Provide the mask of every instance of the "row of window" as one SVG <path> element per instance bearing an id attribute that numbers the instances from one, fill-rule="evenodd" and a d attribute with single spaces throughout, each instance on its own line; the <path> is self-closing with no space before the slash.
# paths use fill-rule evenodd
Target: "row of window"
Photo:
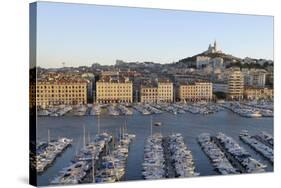
<path id="1" fill-rule="evenodd" d="M 211 87 L 203 87 L 199 88 L 193 87 L 194 88 L 190 87 L 183 87 L 179 90 L 202 90 L 200 89 L 210 90 L 213 88 Z"/>
<path id="2" fill-rule="evenodd" d="M 181 98 L 188 97 L 211 97 L 211 95 L 202 94 L 200 95 L 182 95 Z"/>
<path id="3" fill-rule="evenodd" d="M 82 104 L 86 104 L 86 102 L 84 101 L 70 101 L 66 102 L 56 101 L 49 101 L 43 102 L 45 101 L 41 101 L 36 103 L 38 105 L 36 106 L 51 105 L 65 104 L 69 105 Z"/>
<path id="4" fill-rule="evenodd" d="M 133 96 L 128 94 L 128 95 L 123 94 L 115 95 L 106 94 L 102 95 L 97 95 L 97 99 L 98 98 L 112 97 L 110 98 L 114 97 L 131 97 Z"/>
<path id="5" fill-rule="evenodd" d="M 37 94 L 37 97 L 40 98 L 41 97 L 42 98 L 46 97 L 44 98 L 51 97 L 83 97 L 87 96 L 83 94 L 67 94 L 63 95 L 65 94 L 59 95 L 53 94 L 49 95 L 51 94 L 44 94 L 46 95 L 42 94 Z"/>
<path id="6" fill-rule="evenodd" d="M 52 99 L 54 100 L 46 99 L 41 99 L 43 98 L 39 99 L 37 98 L 36 102 L 37 101 L 47 101 L 45 102 L 50 101 L 54 101 L 52 102 L 59 101 L 67 102 L 72 101 L 83 101 L 86 99 L 82 98 L 68 99 L 62 99 L 64 100 L 60 99 L 62 100 L 56 100 Z"/>
<path id="7" fill-rule="evenodd" d="M 158 96 L 172 96 L 172 94 L 170 93 L 160 93 L 162 94 L 158 94 Z"/>
<path id="8" fill-rule="evenodd" d="M 80 90 L 76 89 L 78 90 L 37 90 L 37 93 L 77 93 L 80 92 L 78 93 L 84 92 L 86 91 Z"/>
<path id="9" fill-rule="evenodd" d="M 98 90 L 98 93 L 104 93 L 102 92 L 109 93 L 113 93 L 111 92 L 115 93 L 117 92 L 121 93 L 125 93 L 126 92 L 127 93 L 133 91 L 131 90 Z"/>
<path id="10" fill-rule="evenodd" d="M 153 98 L 157 98 L 157 96 L 141 96 L 141 98 L 148 98 L 146 99 Z"/>
<path id="11" fill-rule="evenodd" d="M 129 86 L 97 86 L 98 89 L 130 89 L 133 87 Z"/>
<path id="12" fill-rule="evenodd" d="M 147 89 L 143 89 L 142 92 L 156 92 L 157 94 L 157 89 L 153 90 Z"/>
<path id="13" fill-rule="evenodd" d="M 143 93 L 142 96 L 158 96 L 158 94 L 156 93 Z"/>
<path id="14" fill-rule="evenodd" d="M 57 89 L 55 88 L 64 89 L 79 89 L 83 88 L 83 89 L 87 87 L 85 86 L 80 86 L 82 85 L 74 86 L 59 86 L 61 85 L 54 86 L 43 86 L 37 85 L 36 88 L 39 89 Z"/>
<path id="15" fill-rule="evenodd" d="M 179 93 L 194 93 L 207 92 L 211 93 L 211 90 L 207 90 L 203 89 L 205 90 L 201 89 L 203 90 L 192 90 L 182 91 Z"/>

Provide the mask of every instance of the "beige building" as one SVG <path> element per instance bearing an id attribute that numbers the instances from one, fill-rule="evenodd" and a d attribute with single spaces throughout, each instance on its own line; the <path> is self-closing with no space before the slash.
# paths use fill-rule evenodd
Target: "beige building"
<path id="1" fill-rule="evenodd" d="M 131 81 L 128 80 L 130 79 L 124 78 L 119 78 L 115 79 L 111 77 L 104 77 L 96 83 L 96 102 L 99 103 L 116 103 L 121 102 L 132 103 L 133 101 L 133 85 Z"/>
<path id="2" fill-rule="evenodd" d="M 144 103 L 151 103 L 168 102 L 172 102 L 173 100 L 173 83 L 172 83 L 168 81 L 160 81 L 154 86 L 151 85 L 147 86 L 142 85 L 141 88 L 141 102 Z"/>
<path id="3" fill-rule="evenodd" d="M 228 78 L 228 98 L 231 99 L 243 99 L 244 87 L 244 78 L 242 73 L 239 68 L 235 68 L 231 70 L 229 75 Z"/>
<path id="4" fill-rule="evenodd" d="M 251 87 L 247 87 L 249 88 L 245 88 L 244 93 L 244 97 L 249 100 L 267 99 L 268 99 L 272 100 L 273 98 L 273 89 L 269 88 L 263 88 Z"/>
<path id="5" fill-rule="evenodd" d="M 212 83 L 208 82 L 196 82 L 192 84 L 190 84 L 180 85 L 178 95 L 179 93 L 179 99 L 182 101 L 192 101 L 209 100 L 207 101 L 212 100 L 213 89 Z"/>
<path id="6" fill-rule="evenodd" d="M 173 83 L 168 81 L 164 81 L 162 82 L 158 82 L 158 87 L 157 98 L 157 102 L 173 102 Z"/>
<path id="7" fill-rule="evenodd" d="M 31 91 L 34 91 L 35 87 L 36 89 L 36 105 L 43 108 L 54 105 L 66 104 L 67 105 L 83 104 L 87 104 L 87 82 L 82 80 L 80 81 L 76 81 L 60 80 L 58 81 L 40 81 L 35 85 L 31 85 Z"/>
<path id="8" fill-rule="evenodd" d="M 141 102 L 144 103 L 157 103 L 158 93 L 158 87 L 142 86 L 141 87 Z"/>

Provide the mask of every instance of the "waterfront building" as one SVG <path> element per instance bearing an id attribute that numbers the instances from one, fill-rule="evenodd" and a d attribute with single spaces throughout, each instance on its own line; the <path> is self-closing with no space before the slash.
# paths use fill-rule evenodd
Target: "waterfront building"
<path id="1" fill-rule="evenodd" d="M 158 88 L 157 86 L 149 85 L 145 85 L 147 86 L 142 85 L 141 88 L 141 102 L 144 103 L 157 103 L 158 92 Z"/>
<path id="2" fill-rule="evenodd" d="M 162 80 L 156 83 L 152 83 L 146 84 L 141 86 L 141 102 L 144 103 L 154 103 L 169 102 L 173 102 L 173 95 L 174 97 L 173 90 L 173 83 L 167 80 Z"/>
<path id="3" fill-rule="evenodd" d="M 65 105 L 86 104 L 87 104 L 87 85 L 88 83 L 84 80 L 66 80 L 60 79 L 62 80 L 46 81 L 37 81 L 36 85 L 31 85 L 31 87 L 36 87 L 36 102 L 37 107 L 41 107 L 44 108 L 49 106 L 65 104 Z M 34 90 L 35 88 L 31 88 L 31 90 Z"/>
<path id="4" fill-rule="evenodd" d="M 250 87 L 246 87 L 248 88 L 245 88 L 244 93 L 244 97 L 249 100 L 253 100 L 266 99 L 272 100 L 273 98 L 273 89 L 269 88 Z"/>
<path id="5" fill-rule="evenodd" d="M 194 82 L 196 83 L 188 84 L 181 84 L 179 87 L 179 99 L 182 101 L 193 101 L 208 100 L 206 101 L 212 100 L 213 88 L 213 87 L 211 82 Z"/>
<path id="6" fill-rule="evenodd" d="M 173 87 L 173 83 L 167 80 L 163 81 L 159 81 L 158 84 L 157 101 L 158 102 L 173 102 L 173 91 L 174 93 Z"/>
<path id="7" fill-rule="evenodd" d="M 241 73 L 240 68 L 234 68 L 230 71 L 228 79 L 228 98 L 231 99 L 239 99 L 237 100 L 243 99 L 244 85 L 244 78 L 242 72 Z"/>
<path id="8" fill-rule="evenodd" d="M 131 81 L 127 78 L 123 77 L 119 77 L 105 76 L 100 79 L 100 80 L 96 82 L 96 102 L 99 103 L 120 103 L 118 102 L 132 103 L 133 99 L 133 85 Z"/>

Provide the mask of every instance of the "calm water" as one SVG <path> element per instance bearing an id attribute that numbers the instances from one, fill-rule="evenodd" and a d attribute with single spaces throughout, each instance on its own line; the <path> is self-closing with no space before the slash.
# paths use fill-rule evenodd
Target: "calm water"
<path id="1" fill-rule="evenodd" d="M 197 143 L 196 138 L 200 133 L 207 132 L 214 134 L 220 131 L 223 132 L 237 140 L 253 157 L 268 165 L 267 171 L 272 171 L 273 167 L 270 163 L 248 146 L 241 142 L 238 137 L 241 130 L 245 129 L 249 130 L 249 134 L 254 134 L 263 131 L 273 134 L 273 118 L 244 118 L 226 110 L 215 114 L 206 116 L 187 113 L 186 114 L 174 115 L 167 113 L 153 116 L 154 121 L 160 121 L 164 124 L 160 127 L 153 127 L 153 132 L 162 132 L 163 136 L 173 133 L 181 133 L 183 136 L 187 145 L 192 152 L 195 162 L 196 170 L 201 176 L 210 175 L 217 175 L 210 162 Z M 48 185 L 50 180 L 57 175 L 60 170 L 68 165 L 70 161 L 81 147 L 83 143 L 83 124 L 86 128 L 86 137 L 88 141 L 88 135 L 92 138 L 97 132 L 97 120 L 95 116 L 85 116 L 81 117 L 67 116 L 62 117 L 39 117 L 37 121 L 37 140 L 43 141 L 47 139 L 47 131 L 50 129 L 52 139 L 59 137 L 66 137 L 74 139 L 72 146 L 67 149 L 61 156 L 57 158 L 53 165 L 47 169 L 44 173 L 38 176 L 38 185 Z M 145 139 L 150 135 L 150 116 L 144 116 L 135 111 L 133 116 L 126 116 L 127 122 L 127 129 L 129 133 L 136 134 L 136 139 L 131 143 L 127 165 L 126 180 L 141 180 L 141 166 L 143 159 L 143 151 Z M 114 134 L 118 132 L 120 127 L 124 126 L 125 116 L 111 116 L 105 115 L 100 118 L 101 131 L 105 130 Z"/>

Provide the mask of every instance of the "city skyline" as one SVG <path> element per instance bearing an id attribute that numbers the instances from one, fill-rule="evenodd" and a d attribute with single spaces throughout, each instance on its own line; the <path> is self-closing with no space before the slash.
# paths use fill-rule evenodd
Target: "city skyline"
<path id="1" fill-rule="evenodd" d="M 75 67 L 83 65 L 88 66 L 96 62 L 105 65 L 113 65 L 117 59 L 121 59 L 125 61 L 151 61 L 162 64 L 175 62 L 183 58 L 193 56 L 206 50 L 209 44 L 216 40 L 221 50 L 227 54 L 231 54 L 238 57 L 245 58 L 243 57 L 261 58 L 273 60 L 273 16 L 264 16 L 200 12 L 143 8 L 136 8 L 92 5 L 82 4 L 82 5 L 62 3 L 39 2 L 37 5 L 38 10 L 37 21 L 37 65 L 46 68 L 54 68 L 61 67 L 64 61 L 67 67 Z"/>

